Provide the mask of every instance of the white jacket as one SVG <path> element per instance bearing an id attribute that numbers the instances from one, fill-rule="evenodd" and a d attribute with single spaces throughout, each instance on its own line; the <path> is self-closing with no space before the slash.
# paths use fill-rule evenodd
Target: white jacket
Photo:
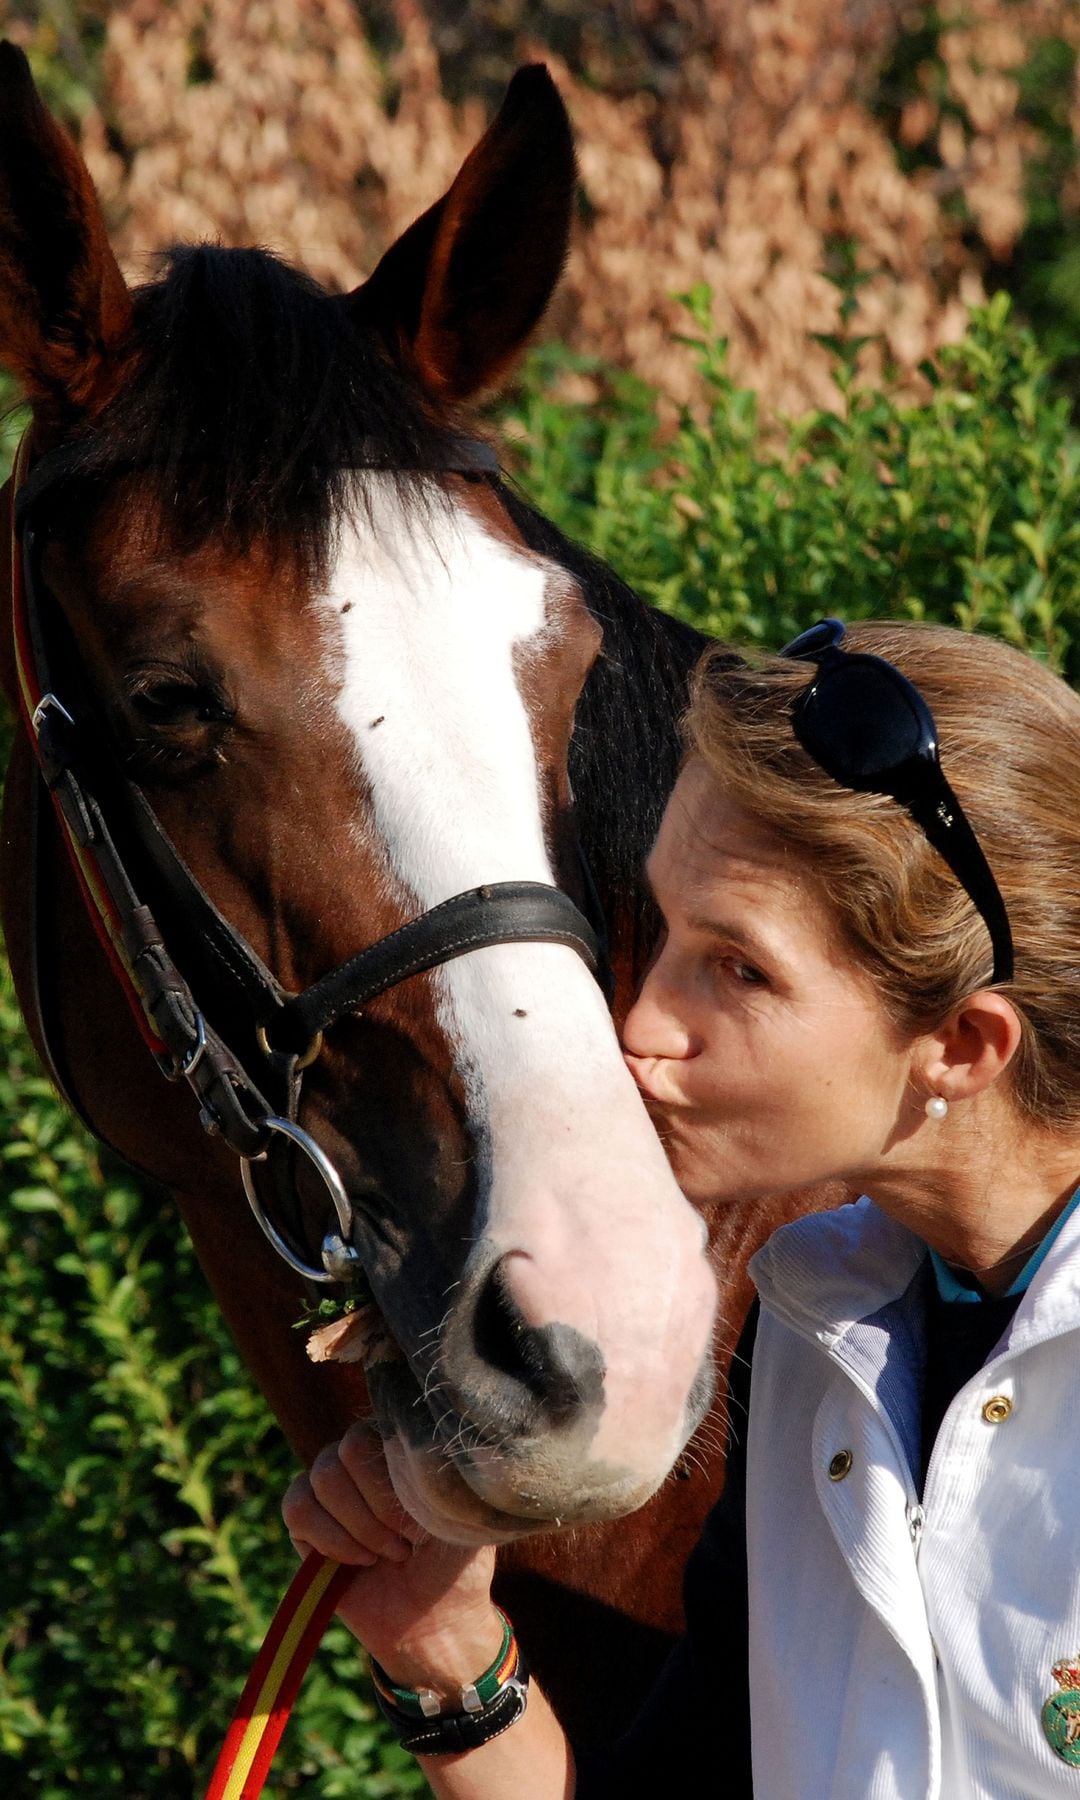
<path id="1" fill-rule="evenodd" d="M 1080 1684 L 1053 1665 L 1080 1662 L 1080 1214 L 1068 1218 L 988 1363 L 954 1398 L 939 1430 L 920 1508 L 911 1469 L 919 1467 L 920 1399 L 916 1270 L 926 1253 L 922 1242 L 866 1201 L 781 1228 L 750 1264 L 762 1305 L 753 1363 L 747 1473 L 751 1698 L 755 1800 L 1039 1800 L 1080 1795 L 1080 1770 L 1054 1751 L 1041 1722 L 1046 1701 L 1061 1692 L 1052 1723 L 1070 1755 L 1080 1756 Z"/>

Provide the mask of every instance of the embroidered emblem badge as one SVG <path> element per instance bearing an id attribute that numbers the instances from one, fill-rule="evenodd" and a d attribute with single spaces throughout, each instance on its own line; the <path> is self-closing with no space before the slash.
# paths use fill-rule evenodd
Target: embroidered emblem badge
<path id="1" fill-rule="evenodd" d="M 1052 1677 L 1059 1685 L 1059 1689 L 1046 1700 L 1042 1709 L 1041 1721 L 1044 1732 L 1053 1750 L 1069 1765 L 1080 1767 L 1080 1650 L 1073 1659 L 1064 1658 L 1052 1668 Z"/>

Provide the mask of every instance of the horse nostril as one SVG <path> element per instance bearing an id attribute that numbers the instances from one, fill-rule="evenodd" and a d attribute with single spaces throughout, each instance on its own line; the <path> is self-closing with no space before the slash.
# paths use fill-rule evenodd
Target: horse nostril
<path id="1" fill-rule="evenodd" d="M 505 1290 L 499 1264 L 489 1274 L 480 1291 L 473 1318 L 473 1346 L 482 1362 L 503 1373 L 530 1384 L 530 1376 L 522 1340 L 528 1330 Z"/>
<path id="2" fill-rule="evenodd" d="M 473 1348 L 482 1363 L 529 1392 L 552 1424 L 566 1424 L 585 1410 L 603 1406 L 604 1361 L 596 1344 L 568 1324 L 555 1322 L 539 1326 L 526 1324 L 511 1294 L 502 1262 L 491 1270 L 480 1291 L 473 1316 Z"/>

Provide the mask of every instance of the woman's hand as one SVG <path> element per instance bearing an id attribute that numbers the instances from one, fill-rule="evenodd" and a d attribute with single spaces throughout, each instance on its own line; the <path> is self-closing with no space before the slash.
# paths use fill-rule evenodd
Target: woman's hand
<path id="1" fill-rule="evenodd" d="M 391 1486 L 380 1438 L 371 1426 L 355 1425 L 340 1441 L 319 1453 L 309 1473 L 295 1478 L 284 1497 L 282 1513 L 294 1546 L 302 1556 L 311 1550 L 358 1569 L 338 1606 L 339 1616 L 399 1686 L 430 1687 L 448 1698 L 482 1674 L 498 1654 L 503 1628 L 490 1596 L 495 1551 L 463 1549 L 433 1540 L 402 1509 Z"/>
<path id="2" fill-rule="evenodd" d="M 299 1554 L 313 1550 L 358 1569 L 338 1608 L 339 1615 L 398 1686 L 429 1687 L 450 1700 L 491 1666 L 502 1644 L 502 1621 L 490 1598 L 494 1550 L 465 1550 L 430 1539 L 404 1511 L 393 1493 L 379 1436 L 368 1426 L 352 1426 L 340 1443 L 321 1452 L 309 1473 L 293 1481 L 283 1501 L 283 1517 Z M 506 1800 L 570 1800 L 575 1788 L 573 1757 L 545 1698 L 533 1683 L 527 1710 L 513 1726 L 473 1752 L 421 1758 L 422 1767 L 438 1800 Z"/>

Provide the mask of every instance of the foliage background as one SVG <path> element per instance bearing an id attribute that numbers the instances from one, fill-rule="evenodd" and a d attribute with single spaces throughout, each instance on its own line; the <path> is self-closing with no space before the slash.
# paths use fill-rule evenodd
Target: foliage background
<path id="1" fill-rule="evenodd" d="M 694 363 L 673 340 L 678 314 L 670 296 L 705 280 L 713 291 L 713 325 L 730 341 L 732 374 L 774 410 L 835 403 L 827 353 L 806 336 L 837 329 L 837 293 L 827 277 L 849 243 L 866 278 L 859 291 L 858 331 L 871 334 L 864 361 L 877 374 L 886 353 L 912 382 L 920 360 L 962 332 L 965 308 L 1004 286 L 1075 381 L 1080 379 L 1080 7 L 1075 0 L 512 0 L 0 0 L 0 24 L 26 44 L 50 92 L 82 138 L 128 270 L 145 276 L 152 253 L 171 240 L 207 236 L 274 246 L 332 284 L 349 288 L 368 272 L 388 242 L 446 187 L 520 61 L 541 56 L 551 67 L 576 122 L 582 175 L 578 230 L 553 330 L 576 346 L 632 369 L 678 399 L 695 391 Z"/>
<path id="2" fill-rule="evenodd" d="M 498 416 L 521 483 L 564 528 L 610 560 L 654 602 L 737 641 L 776 643 L 823 613 L 932 617 L 1002 634 L 1080 679 L 1080 446 L 1069 422 L 1068 359 L 1077 289 L 1061 276 L 1073 255 L 1073 215 L 1050 182 L 1014 219 L 1012 281 L 1042 342 L 1012 314 L 1005 291 L 975 312 L 963 337 L 916 370 L 888 334 L 867 332 L 882 245 L 873 235 L 842 250 L 819 231 L 807 248 L 820 301 L 791 339 L 823 375 L 813 390 L 773 384 L 737 332 L 726 347 L 715 331 L 731 295 L 692 285 L 678 312 L 664 313 L 668 265 L 642 248 L 638 277 L 678 360 L 688 405 L 664 410 L 639 370 L 652 367 L 629 312 L 626 339 L 613 347 L 603 322 L 573 323 L 579 347 L 537 350 Z M 167 1199 L 141 1190 L 84 1139 L 35 1070 L 7 985 L 0 988 L 0 1751 L 0 1791 L 16 1800 L 124 1793 L 131 1800 L 197 1800 L 248 1662 L 294 1563 L 276 1512 L 290 1459 L 225 1335 Z M 275 1772 L 275 1790 L 324 1797 L 406 1795 L 422 1784 L 377 1727 L 351 1641 L 333 1632 L 310 1678 Z M 523 30 L 539 28 L 529 7 L 488 0 L 468 10 L 490 22 L 482 57 L 450 7 L 356 9 L 385 83 L 401 83 L 395 120 L 411 116 L 402 39 L 437 52 L 439 102 L 465 138 L 489 99 Z M 160 6 L 7 8 L 33 48 L 50 96 L 125 165 L 133 210 L 139 154 L 109 118 L 131 119 L 104 78 L 119 32 L 164 27 Z M 912 180 L 939 167 L 950 88 L 932 83 L 959 13 L 914 9 L 875 63 L 893 111 L 889 156 L 912 155 Z M 583 106 L 617 101 L 632 122 L 612 43 L 583 24 L 586 8 L 544 9 Z M 1039 105 L 1060 104 L 1042 134 L 1071 180 L 1073 54 L 1063 37 L 1052 53 L 1060 80 L 1039 88 Z M 696 9 L 638 5 L 637 56 L 657 42 L 678 47 Z M 218 79 L 207 41 L 190 38 L 177 93 L 197 96 Z M 981 283 L 996 267 L 970 223 L 954 237 Z M 930 87 L 941 108 L 920 139 L 902 114 Z M 773 23 L 802 19 L 804 52 L 823 23 L 811 5 L 775 9 Z M 313 188 L 305 215 L 318 266 L 322 193 Z M 287 0 L 244 9 L 281 34 Z M 981 20 L 1030 18 L 1020 1 L 977 11 Z M 198 9 L 206 32 L 230 16 L 221 0 Z M 272 127 L 280 91 L 269 83 L 263 118 Z M 1061 19 L 1050 4 L 1037 14 L 1052 35 Z M 167 164 L 158 165 L 163 205 L 172 203 Z M 784 393 L 795 394 L 790 420 L 776 412 Z M 330 3 L 305 16 L 339 18 Z M 586 77 L 607 67 L 609 88 Z"/>

